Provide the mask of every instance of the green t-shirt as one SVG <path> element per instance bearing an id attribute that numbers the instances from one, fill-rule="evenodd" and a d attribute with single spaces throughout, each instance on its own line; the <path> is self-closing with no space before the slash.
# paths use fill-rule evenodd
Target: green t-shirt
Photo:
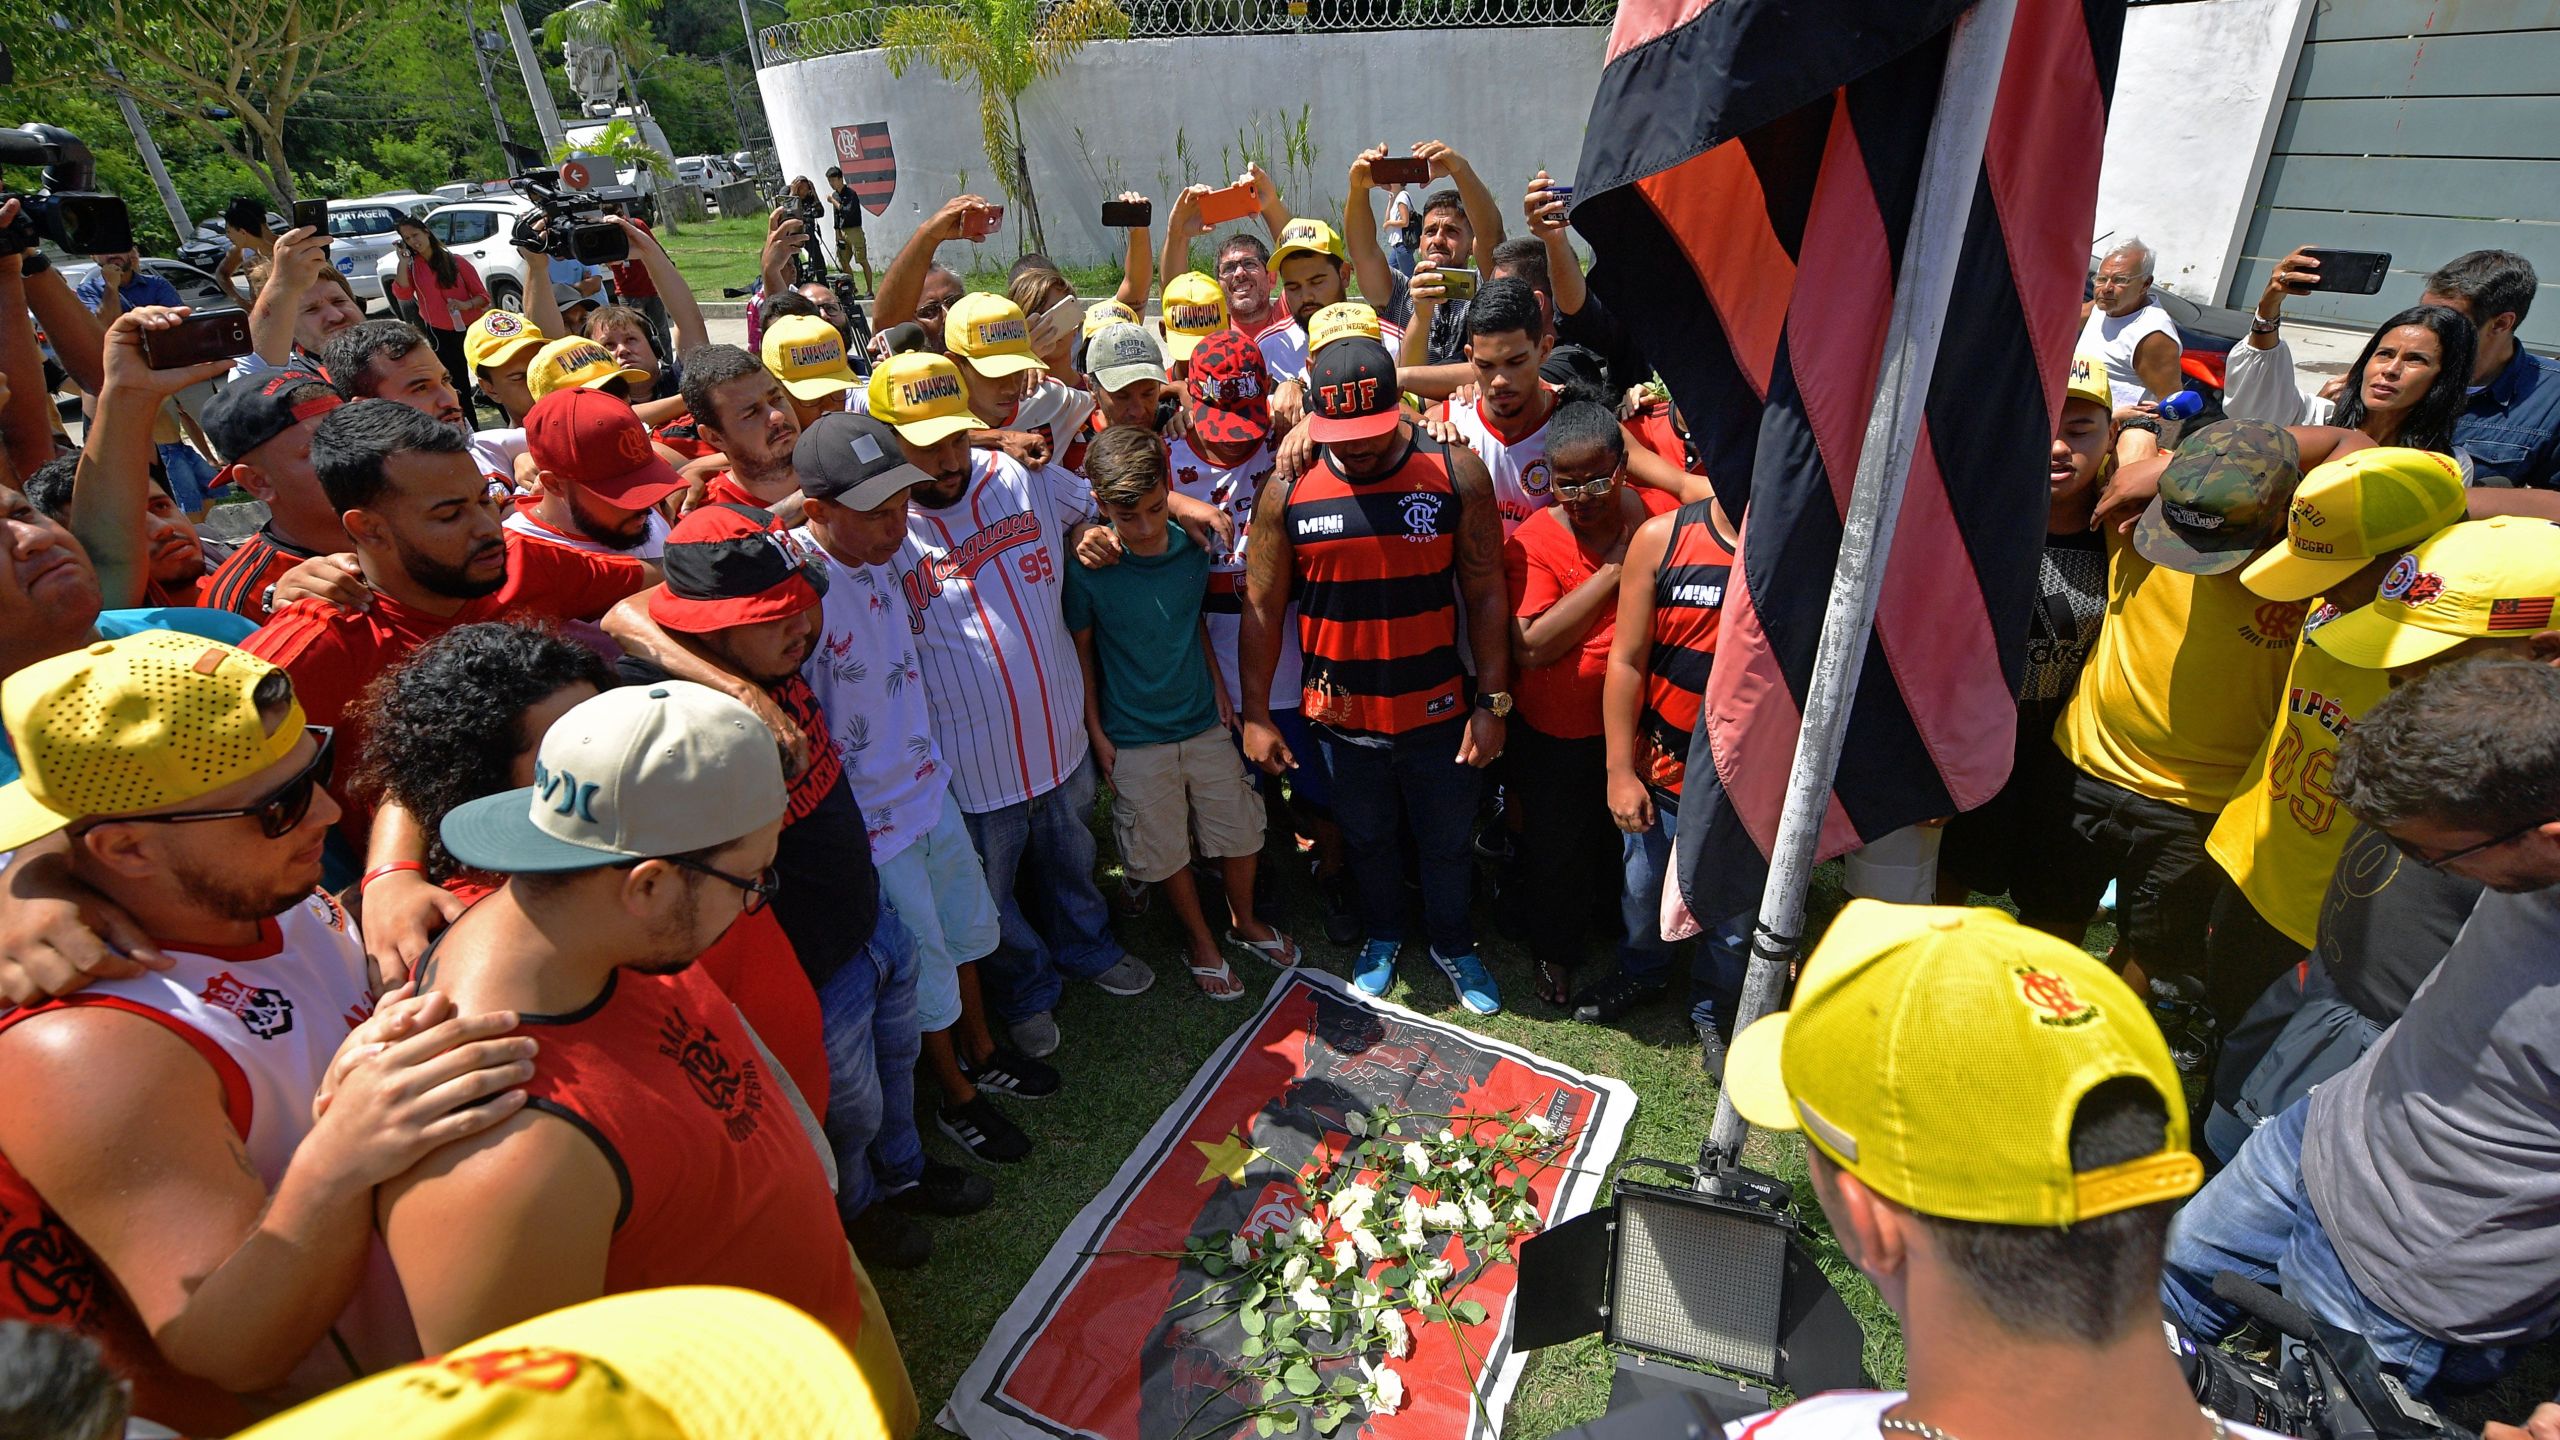
<path id="1" fill-rule="evenodd" d="M 1117 746 L 1165 744 L 1193 737 L 1218 724 L 1214 683 L 1200 639 L 1200 619 L 1210 566 L 1209 557 L 1178 525 L 1169 527 L 1167 549 L 1154 557 L 1124 553 L 1118 564 L 1096 570 L 1069 563 L 1064 598 L 1065 622 L 1072 633 L 1094 632 L 1094 652 L 1104 733 Z"/>

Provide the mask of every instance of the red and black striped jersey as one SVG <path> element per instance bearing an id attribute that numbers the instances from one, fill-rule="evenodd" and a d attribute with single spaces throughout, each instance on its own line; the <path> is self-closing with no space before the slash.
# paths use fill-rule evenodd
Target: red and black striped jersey
<path id="1" fill-rule="evenodd" d="M 1715 500 L 1692 501 L 1676 512 L 1671 537 L 1655 576 L 1651 642 L 1638 740 L 1637 773 L 1654 789 L 1675 800 L 1680 796 L 1690 744 L 1712 665 L 1733 555 L 1718 537 L 1707 513 Z"/>
<path id="2" fill-rule="evenodd" d="M 1401 464 L 1385 476 L 1353 482 L 1340 474 L 1327 451 L 1293 487 L 1285 509 L 1303 654 L 1303 712 L 1306 718 L 1348 733 L 1393 736 L 1460 716 L 1466 703 L 1466 682 L 1457 647 L 1458 623 L 1455 574 L 1461 508 L 1445 447 L 1419 432 Z"/>

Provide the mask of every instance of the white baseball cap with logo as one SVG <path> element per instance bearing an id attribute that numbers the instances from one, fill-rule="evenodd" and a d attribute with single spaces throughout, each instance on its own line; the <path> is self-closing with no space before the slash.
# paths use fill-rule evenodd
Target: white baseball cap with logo
<path id="1" fill-rule="evenodd" d="M 467 802 L 446 814 L 439 831 L 446 847 L 462 864 L 494 873 L 565 873 L 704 850 L 738 839 L 784 817 L 788 795 L 778 745 L 761 721 L 736 700 L 700 684 L 670 680 L 606 691 L 566 711 L 546 732 L 537 753 L 535 784 Z"/>

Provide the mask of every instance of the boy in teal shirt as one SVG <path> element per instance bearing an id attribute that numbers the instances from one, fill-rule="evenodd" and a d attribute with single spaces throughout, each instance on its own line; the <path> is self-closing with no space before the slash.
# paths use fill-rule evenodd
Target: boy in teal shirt
<path id="1" fill-rule="evenodd" d="M 1088 449 L 1084 471 L 1121 547 L 1119 562 L 1100 569 L 1067 566 L 1063 615 L 1076 644 L 1085 682 L 1087 728 L 1097 763 L 1114 788 L 1113 829 L 1129 879 L 1161 885 L 1188 938 L 1190 970 L 1203 993 L 1220 1002 L 1245 994 L 1209 927 L 1188 865 L 1193 846 L 1220 865 L 1230 919 L 1225 941 L 1238 950 L 1286 967 L 1299 959 L 1294 942 L 1252 916 L 1254 871 L 1263 840 L 1265 812 L 1231 737 L 1233 709 L 1217 678 L 1202 610 L 1210 558 L 1183 530 L 1168 523 L 1169 470 L 1163 444 L 1151 429 L 1135 426 L 1106 428 Z"/>

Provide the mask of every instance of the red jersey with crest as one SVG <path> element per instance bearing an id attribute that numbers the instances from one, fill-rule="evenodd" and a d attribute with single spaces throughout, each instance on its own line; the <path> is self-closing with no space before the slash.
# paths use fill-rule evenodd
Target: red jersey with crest
<path id="1" fill-rule="evenodd" d="M 1539 510 L 1553 503 L 1550 469 L 1545 453 L 1547 419 L 1551 418 L 1560 388 L 1547 384 L 1547 411 L 1525 430 L 1510 430 L 1483 408 L 1481 400 L 1461 404 L 1454 399 L 1441 402 L 1440 415 L 1455 427 L 1485 463 L 1507 537 Z"/>
<path id="2" fill-rule="evenodd" d="M 0 1014 L 0 1034 L 40 1014 L 92 1008 L 114 1009 L 162 1025 L 199 1054 L 218 1082 L 228 1122 L 242 1140 L 249 1162 L 271 1195 L 312 1124 L 312 1099 L 341 1042 L 374 1008 L 363 949 L 344 911 L 325 893 L 316 892 L 283 914 L 261 923 L 258 941 L 238 948 L 162 946 L 173 962 L 167 971 L 99 982 L 64 1000 Z M 98 1340 L 115 1372 L 134 1383 L 135 1414 L 186 1433 L 227 1433 L 249 1418 L 236 1399 L 169 1366 L 111 1276 L 16 1168 L 0 1156 L 0 1318 L 65 1325 Z M 362 1284 L 335 1325 L 293 1371 L 282 1391 L 296 1401 L 418 1356 L 414 1329 L 395 1275 L 377 1239 Z M 11 1096 L 10 1104 L 42 1104 L 42 1096 Z"/>
<path id="3" fill-rule="evenodd" d="M 727 1285 L 773 1295 L 813 1315 L 851 1349 L 862 1326 L 862 1306 L 834 1200 L 814 1144 L 730 999 L 697 964 L 673 975 L 616 969 L 596 1000 L 568 1014 L 523 1013 L 521 1032 L 539 1041 L 534 1077 L 524 1085 L 530 1108 L 568 1121 L 604 1152 L 623 1187 L 607 1258 L 605 1295 L 676 1285 Z M 423 965 L 422 992 L 434 984 L 433 967 Z"/>
<path id="4" fill-rule="evenodd" d="M 1304 717 L 1346 733 L 1388 737 L 1460 717 L 1466 706 L 1466 681 L 1459 657 L 1455 560 L 1461 508 L 1444 446 L 1417 431 L 1403 461 L 1386 476 L 1356 481 L 1341 476 L 1327 450 L 1293 486 L 1284 512 L 1294 564 L 1293 598 L 1300 610 Z"/>

